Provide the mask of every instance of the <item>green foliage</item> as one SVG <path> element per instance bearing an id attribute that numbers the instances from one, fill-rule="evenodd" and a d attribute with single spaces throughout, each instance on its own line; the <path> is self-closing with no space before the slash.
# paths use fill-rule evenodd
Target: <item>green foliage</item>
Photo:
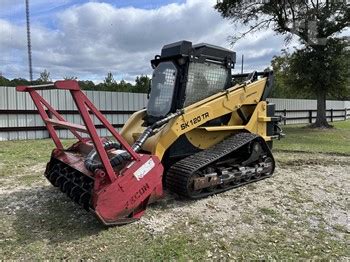
<path id="1" fill-rule="evenodd" d="M 2 76 L 0 76 L 0 86 L 4 86 L 15 87 L 21 85 L 36 85 L 46 83 L 50 83 L 48 82 L 44 82 L 39 79 L 35 80 L 31 82 L 29 80 L 22 78 L 15 78 L 11 80 L 6 78 Z"/>
<path id="2" fill-rule="evenodd" d="M 42 83 L 49 83 L 51 82 L 50 73 L 51 72 L 49 72 L 45 69 L 44 71 L 40 73 L 40 76 L 38 80 L 36 80 Z"/>
<path id="3" fill-rule="evenodd" d="M 277 33 L 287 36 L 288 41 L 292 35 L 298 36 L 303 44 L 314 46 L 324 45 L 327 40 L 346 28 L 350 26 L 350 5 L 345 1 L 322 1 L 318 0 L 310 1 L 283 1 L 279 0 L 259 1 L 233 0 L 219 0 L 215 7 L 224 17 L 229 19 L 235 23 L 241 23 L 251 28 L 240 36 L 234 36 L 232 40 L 236 40 L 251 32 L 271 28 Z"/>
<path id="4" fill-rule="evenodd" d="M 66 76 L 65 75 L 64 80 L 76 80 L 79 78 L 75 76 Z"/>
<path id="5" fill-rule="evenodd" d="M 150 85 L 151 79 L 146 75 L 137 76 L 135 80 L 135 84 L 132 84 L 123 80 L 119 82 L 116 81 L 112 73 L 108 71 L 107 75 L 102 83 L 96 84 L 92 81 L 88 80 L 78 80 L 81 89 L 86 90 L 106 91 L 123 92 L 143 93 L 147 93 Z M 18 78 L 10 80 L 3 76 L 0 76 L 0 86 L 13 86 L 24 85 L 49 83 L 51 81 L 49 72 L 45 70 L 40 74 L 40 78 L 32 82 L 22 78 Z M 66 80 L 77 80 L 77 76 L 67 76 L 63 78 Z"/>
<path id="6" fill-rule="evenodd" d="M 87 80 L 81 80 L 83 81 L 78 81 L 79 85 L 80 85 L 81 89 L 88 90 L 96 90 L 96 87 L 93 81 Z"/>
<path id="7" fill-rule="evenodd" d="M 297 36 L 300 42 L 304 45 L 303 49 L 297 51 L 293 56 L 290 65 L 290 74 L 288 81 L 293 80 L 291 84 L 296 88 L 299 88 L 301 94 L 312 95 L 316 95 L 317 99 L 317 118 L 314 127 L 329 127 L 326 118 L 326 102 L 327 95 L 343 94 L 345 82 L 344 71 L 349 70 L 349 64 L 343 61 L 341 53 L 344 48 L 339 39 L 336 39 L 337 34 L 350 26 L 350 5 L 345 1 L 282 1 L 278 0 L 260 1 L 232 0 L 219 0 L 215 7 L 224 17 L 230 19 L 233 23 L 246 25 L 250 27 L 248 30 L 239 36 L 233 35 L 233 42 L 243 37 L 248 33 L 271 28 L 277 33 L 286 36 L 286 41 L 291 40 L 292 36 Z M 274 95 L 278 95 L 278 90 L 276 90 Z M 285 82 L 282 76 L 281 83 Z M 284 65 L 283 61 L 277 61 Z M 348 66 L 344 68 L 340 67 Z"/>
<path id="8" fill-rule="evenodd" d="M 105 76 L 104 84 L 107 88 L 112 87 L 115 83 L 116 85 L 116 80 L 115 82 L 114 77 L 112 73 L 113 72 L 108 72 L 106 78 Z"/>
<path id="9" fill-rule="evenodd" d="M 135 84 L 134 88 L 135 92 L 146 93 L 148 93 L 150 86 L 151 82 L 150 78 L 146 75 L 141 75 L 140 77 L 138 76 L 136 77 Z"/>
<path id="10" fill-rule="evenodd" d="M 119 89 L 119 91 L 124 92 L 132 92 L 133 90 L 133 85 L 129 83 L 128 84 L 125 80 L 121 80 L 119 83 L 118 85 L 117 83 L 117 89 Z"/>
<path id="11" fill-rule="evenodd" d="M 272 92 L 270 96 L 276 98 L 307 98 L 301 92 L 297 92 L 297 88 L 293 88 L 293 87 L 289 85 L 288 80 L 289 77 L 293 77 L 289 75 L 291 55 L 290 54 L 284 51 L 283 52 L 281 56 L 274 56 L 272 62 L 271 60 L 271 65 L 274 72 L 274 86 Z"/>
<path id="12" fill-rule="evenodd" d="M 345 50 L 345 45 L 339 39 L 329 39 L 326 45 L 315 48 L 308 46 L 304 49 L 298 50 L 291 56 L 288 81 L 290 86 L 294 87 L 298 86 L 298 89 L 304 93 L 315 96 L 320 92 L 324 92 L 327 98 L 331 97 L 337 99 L 345 99 L 349 94 L 349 80 L 350 74 L 346 58 L 349 57 L 349 52 Z"/>
<path id="13" fill-rule="evenodd" d="M 275 77 L 275 82 L 274 89 L 271 96 L 279 98 L 306 98 L 313 99 L 317 97 L 317 93 L 324 90 L 328 99 L 346 99 L 350 98 L 350 51 L 346 49 L 345 43 L 338 39 L 330 39 L 325 46 L 318 47 L 324 49 L 322 53 L 308 46 L 303 49 L 297 50 L 291 54 L 284 51 L 281 56 L 275 56 L 271 63 Z"/>
<path id="14" fill-rule="evenodd" d="M 115 91 L 122 92 L 126 92 L 143 93 L 147 92 L 148 88 L 144 88 L 144 85 L 150 82 L 150 79 L 146 76 L 141 75 L 141 77 L 137 76 L 135 80 L 135 85 L 129 83 L 122 79 L 119 83 L 115 80 L 113 75 L 110 71 L 105 78 L 104 82 L 92 87 L 93 90 Z"/>
<path id="15" fill-rule="evenodd" d="M 11 86 L 11 81 L 10 80 L 6 78 L 1 75 L 0 76 L 0 86 Z"/>

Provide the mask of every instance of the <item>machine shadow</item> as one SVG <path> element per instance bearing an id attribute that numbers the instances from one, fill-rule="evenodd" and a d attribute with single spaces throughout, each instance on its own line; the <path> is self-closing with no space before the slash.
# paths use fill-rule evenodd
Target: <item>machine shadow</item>
<path id="1" fill-rule="evenodd" d="M 16 242 L 20 245 L 31 243 L 45 239 L 51 245 L 68 242 L 91 236 L 97 235 L 108 228 L 100 223 L 94 215 L 86 211 L 57 189 L 50 186 L 45 186 L 34 189 L 21 189 L 6 195 L 5 206 L 9 206 L 8 215 L 14 217 L 12 226 L 16 233 L 17 237 Z M 197 201 L 195 200 L 190 200 L 165 191 L 165 197 L 149 205 L 147 209 L 154 210 L 169 210 L 173 208 L 186 206 Z"/>
<path id="2" fill-rule="evenodd" d="M 106 229 L 94 216 L 73 202 L 66 196 L 58 191 L 56 188 L 52 188 L 48 186 L 40 188 L 36 190 L 24 189 L 7 195 L 7 199 L 22 199 L 21 204 L 16 206 L 13 214 L 15 218 L 13 222 L 13 227 L 17 234 L 17 240 L 21 243 L 26 243 L 44 239 L 48 240 L 50 244 L 66 242 L 97 234 Z"/>
<path id="3" fill-rule="evenodd" d="M 164 198 L 160 199 L 155 202 L 148 205 L 147 209 L 158 210 L 167 210 L 180 207 L 188 207 L 188 205 L 194 203 L 199 200 L 190 199 L 179 195 L 178 195 L 167 190 L 164 190 Z"/>
<path id="4" fill-rule="evenodd" d="M 13 221 L 12 225 L 17 234 L 17 238 L 18 244 L 34 242 L 38 240 L 47 239 L 51 244 L 67 242 L 89 236 L 96 235 L 108 228 L 100 223 L 94 215 L 88 212 L 72 201 L 64 194 L 57 189 L 50 186 L 44 186 L 33 190 L 29 189 L 23 189 L 7 194 L 5 204 L 11 207 L 8 211 L 9 215 L 15 217 Z M 158 210 L 171 209 L 177 207 L 188 206 L 188 204 L 197 201 L 183 198 L 165 191 L 165 197 L 148 206 L 149 209 Z"/>

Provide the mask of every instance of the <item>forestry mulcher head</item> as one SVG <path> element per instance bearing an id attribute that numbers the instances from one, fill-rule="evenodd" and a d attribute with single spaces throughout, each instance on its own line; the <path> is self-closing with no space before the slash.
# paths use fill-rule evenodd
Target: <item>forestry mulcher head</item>
<path id="1" fill-rule="evenodd" d="M 92 212 L 106 225 L 126 224 L 140 218 L 144 212 L 148 204 L 161 197 L 163 193 L 162 184 L 163 167 L 157 156 L 137 153 L 146 139 L 153 131 L 149 130 L 142 135 L 133 146 L 129 145 L 90 101 L 85 94 L 81 91 L 77 82 L 72 80 L 58 81 L 53 84 L 30 86 L 18 86 L 16 91 L 29 93 L 46 125 L 48 131 L 56 146 L 46 167 L 45 176 L 54 186 L 59 188 L 73 200 Z M 56 89 L 65 90 L 70 92 L 81 116 L 84 126 L 67 122 L 36 90 Z M 65 150 L 56 132 L 55 127 L 69 129 L 78 140 L 78 141 Z M 103 125 L 111 134 L 115 140 L 99 137 L 95 126 L 90 115 L 95 115 Z M 167 119 L 163 119 L 161 125 L 179 114 L 173 114 Z M 88 135 L 83 137 L 82 133 Z"/>

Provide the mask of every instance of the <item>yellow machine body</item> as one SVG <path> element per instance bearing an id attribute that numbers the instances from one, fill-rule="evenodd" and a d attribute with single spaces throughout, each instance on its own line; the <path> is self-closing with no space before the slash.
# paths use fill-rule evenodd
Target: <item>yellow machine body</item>
<path id="1" fill-rule="evenodd" d="M 149 138 L 141 148 L 145 151 L 155 155 L 162 159 L 165 152 L 180 136 L 184 134 L 193 146 L 202 149 L 206 149 L 220 142 L 227 137 L 238 132 L 248 132 L 257 134 L 262 137 L 266 141 L 271 141 L 273 137 L 267 135 L 267 123 L 271 121 L 271 117 L 267 117 L 267 101 L 260 101 L 264 91 L 267 79 L 266 77 L 248 84 L 238 84 L 219 93 L 215 94 L 196 103 L 184 108 L 184 113 L 168 122 L 159 132 Z M 129 144 L 133 144 L 146 128 L 143 124 L 146 110 L 144 109 L 133 114 L 125 124 L 120 134 L 127 140 Z M 206 122 L 228 114 L 230 115 L 230 120 L 226 125 L 214 126 L 203 126 Z M 244 113 L 250 116 L 249 122 L 243 125 L 242 121 L 237 112 L 238 108 L 246 112 Z"/>

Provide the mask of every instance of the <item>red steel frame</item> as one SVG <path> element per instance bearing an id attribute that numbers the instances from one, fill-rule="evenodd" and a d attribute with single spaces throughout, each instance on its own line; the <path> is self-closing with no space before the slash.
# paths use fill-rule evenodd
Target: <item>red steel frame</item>
<path id="1" fill-rule="evenodd" d="M 84 143 L 84 138 L 78 134 L 78 131 L 89 135 L 99 156 L 111 183 L 115 181 L 117 177 L 113 169 L 96 129 L 90 114 L 93 113 L 109 131 L 113 136 L 131 156 L 135 161 L 139 161 L 140 157 L 114 128 L 108 121 L 91 102 L 85 94 L 81 90 L 77 81 L 73 80 L 65 80 L 63 81 L 57 81 L 52 84 L 29 86 L 19 86 L 15 89 L 20 92 L 28 92 L 38 110 L 40 115 L 44 121 L 48 131 L 55 144 L 58 149 L 63 149 L 63 146 L 54 127 L 57 126 L 65 128 L 71 131 L 76 138 Z M 49 104 L 36 90 L 48 90 L 50 89 L 69 90 L 84 122 L 84 126 L 68 122 L 52 107 Z M 57 118 L 57 120 L 49 117 L 47 111 Z"/>

